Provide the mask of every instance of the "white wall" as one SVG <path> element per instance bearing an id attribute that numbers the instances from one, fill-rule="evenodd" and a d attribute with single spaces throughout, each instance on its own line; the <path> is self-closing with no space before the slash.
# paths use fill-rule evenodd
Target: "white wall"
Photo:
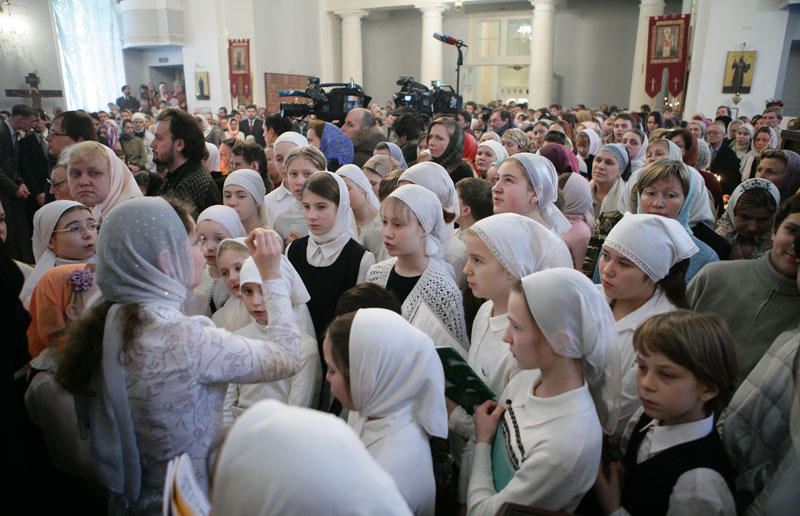
<path id="1" fill-rule="evenodd" d="M 3 43 L 0 49 L 0 107 L 10 110 L 11 106 L 20 103 L 31 105 L 31 100 L 5 96 L 5 89 L 28 89 L 25 78 L 29 72 L 38 72 L 40 79 L 40 89 L 63 90 L 60 64 L 58 58 L 58 48 L 50 12 L 50 3 L 40 0 L 15 0 L 12 5 L 12 16 L 22 15 L 19 20 L 27 26 L 27 34 L 18 46 L 12 47 Z M 65 98 L 42 98 L 42 108 L 51 113 L 55 106 L 66 107 Z"/>
<path id="2" fill-rule="evenodd" d="M 301 3 L 293 0 L 271 0 L 267 2 L 254 0 L 253 12 L 256 23 L 255 41 L 259 52 L 254 64 L 254 81 L 260 81 L 261 95 L 256 100 L 259 105 L 265 104 L 264 89 L 264 73 L 276 73 L 320 76 L 322 68 L 320 50 L 321 46 L 318 0 L 307 0 Z M 323 82 L 333 82 L 336 78 L 321 77 Z M 338 39 L 338 31 L 334 32 Z"/>
<path id="3" fill-rule="evenodd" d="M 187 44 L 182 49 L 182 60 L 184 68 L 188 109 L 191 113 L 195 107 L 216 111 L 221 106 L 231 107 L 231 100 L 228 77 L 227 56 L 227 44 L 224 25 L 225 15 L 222 2 L 218 0 L 192 0 L 191 6 L 185 5 L 183 13 Z M 211 99 L 202 101 L 195 99 L 194 75 L 195 71 L 207 71 L 209 75 L 208 91 Z"/>
<path id="4" fill-rule="evenodd" d="M 739 107 L 739 114 L 751 116 L 762 112 L 767 99 L 774 98 L 782 89 L 783 81 L 778 82 L 789 14 L 787 9 L 778 10 L 773 0 L 706 0 L 699 3 L 696 36 L 693 45 L 692 70 L 690 75 L 685 106 L 685 116 L 690 117 L 697 111 L 711 117 L 719 105 L 732 105 L 732 94 L 722 94 L 722 86 L 728 50 L 740 50 L 742 43 L 746 42 L 745 50 L 757 52 L 753 81 L 750 93 L 743 95 Z"/>

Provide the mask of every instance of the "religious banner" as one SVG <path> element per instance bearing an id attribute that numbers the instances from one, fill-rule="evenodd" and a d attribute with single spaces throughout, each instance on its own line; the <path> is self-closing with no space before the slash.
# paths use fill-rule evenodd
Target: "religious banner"
<path id="1" fill-rule="evenodd" d="M 250 44 L 249 38 L 239 40 L 229 40 L 229 73 L 231 89 L 231 94 L 238 103 L 243 103 L 247 104 L 252 103 L 252 92 L 249 48 Z"/>
<path id="2" fill-rule="evenodd" d="M 689 38 L 690 14 L 651 17 L 649 23 L 646 69 L 645 90 L 649 97 L 654 98 L 661 91 L 663 70 L 668 69 L 668 92 L 677 98 L 684 90 L 689 50 Z"/>

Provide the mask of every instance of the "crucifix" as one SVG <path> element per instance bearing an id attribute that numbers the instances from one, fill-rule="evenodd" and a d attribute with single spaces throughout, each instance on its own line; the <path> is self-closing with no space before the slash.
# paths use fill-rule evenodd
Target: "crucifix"
<path id="1" fill-rule="evenodd" d="M 39 76 L 35 71 L 26 76 L 25 81 L 29 86 L 28 90 L 20 89 L 6 89 L 4 94 L 8 97 L 30 98 L 34 108 L 41 109 L 41 99 L 46 98 L 63 97 L 63 93 L 59 90 L 40 90 L 38 86 L 40 82 Z"/>
<path id="2" fill-rule="evenodd" d="M 655 82 L 656 82 L 654 78 L 651 78 L 651 90 L 654 90 L 655 88 Z"/>
<path id="3" fill-rule="evenodd" d="M 676 76 L 673 80 L 673 84 L 675 89 L 677 89 L 680 81 Z"/>

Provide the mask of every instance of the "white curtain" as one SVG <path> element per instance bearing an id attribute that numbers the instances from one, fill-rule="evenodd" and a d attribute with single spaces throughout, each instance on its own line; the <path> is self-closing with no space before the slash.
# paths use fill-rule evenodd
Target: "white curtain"
<path id="1" fill-rule="evenodd" d="M 61 55 L 61 64 L 68 109 L 82 109 L 90 111 L 108 110 L 108 103 L 116 100 L 124 83 L 124 71 L 118 21 L 114 9 L 113 0 L 51 0 L 59 48 Z"/>

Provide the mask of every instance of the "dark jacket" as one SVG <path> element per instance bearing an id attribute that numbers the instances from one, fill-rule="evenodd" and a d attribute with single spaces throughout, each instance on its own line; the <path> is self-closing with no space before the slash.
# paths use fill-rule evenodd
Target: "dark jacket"
<path id="1" fill-rule="evenodd" d="M 354 148 L 354 154 L 353 163 L 361 168 L 372 155 L 377 144 L 388 140 L 382 130 L 377 126 L 372 126 L 374 127 L 361 129 L 351 138 Z"/>
<path id="2" fill-rule="evenodd" d="M 133 112 L 137 111 L 140 107 L 140 103 L 138 99 L 134 96 L 130 96 L 126 99 L 124 95 L 116 99 L 116 104 L 119 106 L 120 110 L 127 109 Z"/>
<path id="3" fill-rule="evenodd" d="M 158 196 L 173 195 L 192 204 L 196 211 L 195 216 L 210 206 L 222 203 L 221 195 L 209 171 L 199 162 L 190 160 L 185 162 L 175 170 L 167 173 L 163 183 L 158 191 Z"/>
<path id="4" fill-rule="evenodd" d="M 719 148 L 709 167 L 713 173 L 721 176 L 720 184 L 723 194 L 728 195 L 732 194 L 735 189 L 741 181 L 740 165 L 740 161 L 736 155 L 735 151 L 723 142 Z"/>
<path id="5" fill-rule="evenodd" d="M 255 142 L 264 147 L 267 145 L 263 135 L 263 124 L 262 120 L 256 117 L 253 121 L 253 127 L 251 131 L 250 126 L 250 121 L 247 117 L 239 122 L 239 130 L 244 133 L 245 138 L 250 135 L 254 135 Z"/>

